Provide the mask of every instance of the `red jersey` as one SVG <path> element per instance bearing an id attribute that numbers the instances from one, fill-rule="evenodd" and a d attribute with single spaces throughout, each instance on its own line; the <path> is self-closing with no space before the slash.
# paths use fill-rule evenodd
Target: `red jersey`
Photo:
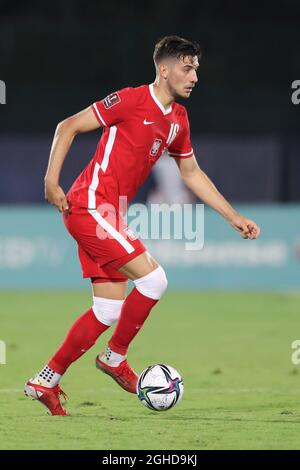
<path id="1" fill-rule="evenodd" d="M 104 99 L 93 104 L 92 108 L 96 117 L 103 128 L 103 132 L 93 158 L 87 166 L 75 181 L 68 193 L 68 199 L 76 206 L 92 209 L 96 209 L 101 203 L 107 202 L 118 208 L 120 196 L 127 196 L 127 203 L 133 198 L 138 189 L 146 179 L 153 166 L 166 149 L 170 156 L 189 158 L 194 154 L 190 141 L 189 121 L 185 107 L 175 102 L 166 110 L 154 94 L 153 84 L 133 88 L 125 88 L 108 96 Z"/>

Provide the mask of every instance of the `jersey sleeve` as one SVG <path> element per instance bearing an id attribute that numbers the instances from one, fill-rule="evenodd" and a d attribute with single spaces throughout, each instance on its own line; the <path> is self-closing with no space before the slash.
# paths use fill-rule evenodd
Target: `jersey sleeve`
<path id="1" fill-rule="evenodd" d="M 110 127 L 123 121 L 130 117 L 131 113 L 134 108 L 134 103 L 133 88 L 124 88 L 124 89 L 114 92 L 110 94 L 105 98 L 100 101 L 97 101 L 92 104 L 92 108 L 97 119 L 102 127 Z"/>
<path id="2" fill-rule="evenodd" d="M 180 129 L 176 137 L 173 142 L 169 145 L 168 150 L 169 156 L 174 157 L 185 158 L 189 158 L 193 156 L 193 149 L 190 140 L 190 129 L 188 117 L 186 110 L 185 110 L 182 121 L 180 125 Z"/>

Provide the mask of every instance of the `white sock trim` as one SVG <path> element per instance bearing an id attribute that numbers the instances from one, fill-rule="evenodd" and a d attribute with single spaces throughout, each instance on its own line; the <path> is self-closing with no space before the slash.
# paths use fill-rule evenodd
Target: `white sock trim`
<path id="1" fill-rule="evenodd" d="M 124 300 L 109 299 L 100 297 L 93 296 L 93 304 L 92 309 L 98 321 L 99 321 L 105 325 L 110 326 L 118 319 L 121 311 Z"/>
<path id="2" fill-rule="evenodd" d="M 138 291 L 142 294 L 154 300 L 159 300 L 167 287 L 168 283 L 164 269 L 160 265 L 158 268 L 144 276 L 133 281 Z"/>

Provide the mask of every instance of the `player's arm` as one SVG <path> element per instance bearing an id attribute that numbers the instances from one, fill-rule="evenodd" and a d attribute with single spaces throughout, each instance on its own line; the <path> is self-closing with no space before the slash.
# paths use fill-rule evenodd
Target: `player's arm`
<path id="1" fill-rule="evenodd" d="M 90 107 L 66 119 L 58 124 L 55 133 L 51 149 L 47 171 L 45 177 L 45 197 L 49 203 L 55 205 L 61 213 L 68 208 L 68 203 L 64 192 L 59 183 L 60 174 L 64 162 L 73 140 L 76 134 L 92 131 L 100 127 L 100 124 L 96 118 L 93 111 Z"/>
<path id="2" fill-rule="evenodd" d="M 255 222 L 240 215 L 221 194 L 206 174 L 199 166 L 194 155 L 189 158 L 179 158 L 173 157 L 175 160 L 179 169 L 181 177 L 184 182 L 191 191 L 206 204 L 211 207 L 219 213 L 238 231 L 243 238 L 256 239 L 260 233 L 260 229 Z"/>

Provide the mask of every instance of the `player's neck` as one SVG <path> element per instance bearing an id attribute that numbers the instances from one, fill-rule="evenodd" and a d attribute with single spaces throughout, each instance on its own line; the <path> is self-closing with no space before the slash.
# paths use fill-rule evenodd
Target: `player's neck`
<path id="1" fill-rule="evenodd" d="M 168 107 L 169 108 L 174 101 L 174 98 L 163 85 L 163 83 L 156 80 L 153 85 L 153 89 L 156 97 L 167 111 Z"/>

